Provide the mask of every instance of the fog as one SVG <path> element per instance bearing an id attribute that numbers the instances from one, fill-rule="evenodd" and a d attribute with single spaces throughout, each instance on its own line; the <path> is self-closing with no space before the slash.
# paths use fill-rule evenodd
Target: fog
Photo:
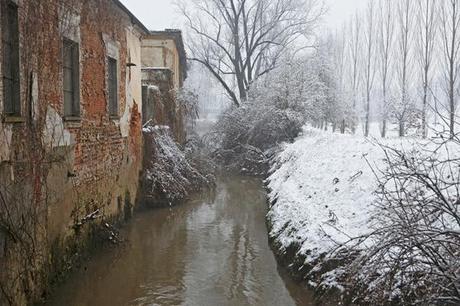
<path id="1" fill-rule="evenodd" d="M 149 28 L 153 30 L 156 30 L 168 28 L 181 28 L 180 16 L 176 11 L 174 4 L 174 0 L 120 0 L 127 7 Z M 332 28 L 339 27 L 357 10 L 355 9 L 365 7 L 366 1 L 360 0 L 327 0 L 326 4 L 329 8 L 328 13 L 324 18 L 324 25 Z"/>

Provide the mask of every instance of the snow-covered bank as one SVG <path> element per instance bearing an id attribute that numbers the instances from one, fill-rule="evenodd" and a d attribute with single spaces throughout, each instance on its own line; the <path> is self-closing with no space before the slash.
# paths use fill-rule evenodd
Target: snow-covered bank
<path id="1" fill-rule="evenodd" d="M 271 235 L 276 237 L 285 246 L 295 243 L 302 245 L 300 252 L 309 253 L 308 260 L 312 261 L 322 254 L 334 248 L 337 244 L 347 242 L 350 236 L 359 236 L 369 230 L 369 220 L 375 198 L 374 192 L 378 186 L 375 175 L 369 164 L 378 167 L 384 162 L 384 152 L 376 143 L 360 137 L 327 133 L 311 129 L 305 129 L 303 135 L 294 143 L 286 146 L 285 150 L 279 155 L 274 166 L 276 170 L 268 179 L 270 192 L 269 196 L 271 202 L 277 202 L 270 208 L 269 217 L 273 221 Z M 401 140 L 386 141 L 395 145 L 401 145 Z"/>
<path id="2" fill-rule="evenodd" d="M 332 134 L 305 127 L 303 134 L 292 144 L 287 144 L 275 160 L 271 175 L 267 180 L 270 205 L 268 216 L 271 240 L 281 260 L 293 274 L 307 281 L 321 292 L 332 288 L 341 290 L 345 299 L 350 298 L 363 304 L 400 305 L 456 304 L 460 302 L 460 142 L 440 137 L 431 141 L 405 138 L 372 140 L 356 136 Z"/>
<path id="3" fill-rule="evenodd" d="M 375 208 L 374 203 L 377 196 L 375 192 L 378 184 L 374 170 L 383 167 L 385 155 L 381 147 L 374 141 L 357 136 L 333 134 L 306 127 L 296 142 L 287 145 L 282 153 L 277 157 L 270 176 L 267 181 L 271 206 L 268 215 L 271 229 L 270 236 L 278 247 L 281 253 L 295 246 L 295 256 L 304 260 L 293 269 L 303 269 L 302 265 L 307 266 L 309 271 L 323 270 L 322 264 L 325 256 L 339 245 L 347 242 L 352 238 L 371 232 L 370 220 Z M 335 283 L 337 275 L 325 274 L 322 279 L 312 277 L 309 282 L 315 286 L 314 281 L 322 281 L 321 286 L 341 286 Z M 412 145 L 410 140 L 391 139 L 378 142 L 397 147 Z M 339 269 L 333 273 L 340 273 Z"/>

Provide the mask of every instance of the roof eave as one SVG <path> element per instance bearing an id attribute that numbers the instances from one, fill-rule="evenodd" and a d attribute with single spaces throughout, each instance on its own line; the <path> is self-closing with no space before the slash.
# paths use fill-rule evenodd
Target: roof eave
<path id="1" fill-rule="evenodd" d="M 120 0 L 113 0 L 115 4 L 131 18 L 131 22 L 135 25 L 139 27 L 140 30 L 144 32 L 143 34 L 144 34 L 148 35 L 150 32 L 146 26 L 126 7 Z"/>

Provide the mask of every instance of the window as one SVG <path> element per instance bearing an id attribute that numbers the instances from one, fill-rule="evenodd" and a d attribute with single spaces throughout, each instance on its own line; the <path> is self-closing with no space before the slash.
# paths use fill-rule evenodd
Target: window
<path id="1" fill-rule="evenodd" d="M 19 57 L 19 38 L 18 15 L 18 8 L 16 4 L 11 1 L 3 1 L 2 12 L 2 39 L 3 61 L 3 83 L 4 111 L 5 115 L 14 116 L 21 116 L 20 88 Z"/>
<path id="2" fill-rule="evenodd" d="M 64 39 L 63 48 L 63 81 L 64 103 L 64 115 L 67 117 L 80 117 L 80 97 L 79 74 L 79 48 L 78 44 L 68 39 Z"/>
<path id="3" fill-rule="evenodd" d="M 117 61 L 116 59 L 109 57 L 108 58 L 108 89 L 109 115 L 113 117 L 118 117 L 118 82 L 117 75 L 118 77 Z"/>

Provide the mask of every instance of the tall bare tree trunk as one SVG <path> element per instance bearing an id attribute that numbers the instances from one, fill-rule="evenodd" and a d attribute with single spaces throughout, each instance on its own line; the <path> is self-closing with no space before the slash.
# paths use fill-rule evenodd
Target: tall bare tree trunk
<path id="1" fill-rule="evenodd" d="M 448 102 L 448 110 L 449 114 L 448 118 L 449 132 L 450 138 L 455 138 L 455 126 L 456 100 L 456 96 L 458 73 L 459 57 L 460 41 L 458 36 L 458 32 L 460 20 L 460 11 L 459 13 L 460 0 L 448 0 L 442 2 L 440 5 L 440 14 L 442 26 L 442 39 L 445 57 L 446 71 L 447 69 L 446 78 L 446 90 Z"/>
<path id="2" fill-rule="evenodd" d="M 392 6 L 392 0 L 380 0 L 380 10 L 381 14 L 380 19 L 380 55 L 381 65 L 382 99 L 383 97 L 382 106 L 382 115 L 381 137 L 385 139 L 387 131 L 388 108 L 388 90 L 390 81 L 388 77 L 390 70 L 391 53 L 393 42 L 394 24 Z"/>
<path id="3" fill-rule="evenodd" d="M 400 72 L 401 105 L 400 105 L 397 116 L 399 123 L 399 136 L 404 137 L 406 133 L 405 129 L 408 110 L 409 106 L 408 85 L 409 78 L 408 73 L 410 62 L 409 55 L 411 47 L 411 33 L 410 29 L 411 25 L 411 11 L 412 9 L 411 4 L 412 0 L 401 0 L 398 10 L 400 31 L 399 44 L 399 52 L 401 53 Z"/>
<path id="4" fill-rule="evenodd" d="M 352 63 L 351 81 L 353 100 L 352 108 L 353 116 L 354 117 L 356 111 L 357 103 L 357 98 L 359 86 L 359 60 L 360 40 L 361 24 L 360 17 L 356 14 L 354 18 L 351 22 L 350 29 L 351 34 L 350 45 L 350 52 Z M 356 133 L 356 125 L 355 118 L 354 118 L 351 126 L 353 135 Z"/>
<path id="5" fill-rule="evenodd" d="M 456 54 L 457 50 L 456 47 L 458 24 L 458 4 L 456 0 L 451 0 L 452 8 L 452 32 L 450 53 L 449 68 L 449 88 L 450 124 L 450 137 L 454 139 L 455 133 L 455 84 L 457 64 L 456 61 Z"/>
<path id="6" fill-rule="evenodd" d="M 365 124 L 364 133 L 365 137 L 369 137 L 370 123 L 370 116 L 371 96 L 375 74 L 374 65 L 374 26 L 374 21 L 375 15 L 374 10 L 374 2 L 369 0 L 368 5 L 366 19 L 366 35 L 365 39 L 366 47 L 366 52 L 365 57 L 366 63 L 365 72 L 366 94 L 365 117 Z"/>
<path id="7" fill-rule="evenodd" d="M 420 55 L 420 64 L 422 68 L 422 135 L 425 139 L 427 136 L 427 111 L 429 100 L 430 81 L 434 47 L 436 31 L 436 4 L 435 0 L 422 0 L 418 2 L 419 20 L 418 24 L 420 29 L 419 42 L 418 48 Z"/>

